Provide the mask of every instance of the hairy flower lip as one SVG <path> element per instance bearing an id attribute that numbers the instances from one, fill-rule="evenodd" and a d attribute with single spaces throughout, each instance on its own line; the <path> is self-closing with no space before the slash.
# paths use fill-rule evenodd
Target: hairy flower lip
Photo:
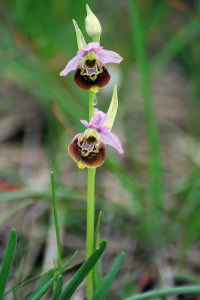
<path id="1" fill-rule="evenodd" d="M 83 66 L 81 65 L 79 65 L 76 70 L 74 76 L 74 80 L 77 85 L 81 88 L 88 91 L 90 88 L 95 87 L 102 88 L 108 83 L 110 79 L 110 75 L 108 72 L 107 68 L 103 65 L 101 65 L 102 71 L 102 72 L 95 75 L 95 73 L 93 73 L 90 75 L 81 75 L 82 69 L 83 71 Z M 94 78 L 96 79 L 93 79 Z"/>
<path id="2" fill-rule="evenodd" d="M 84 134 L 77 134 L 73 139 L 68 148 L 68 151 L 73 160 L 78 164 L 79 168 L 86 168 L 84 167 L 92 168 L 96 168 L 102 165 L 104 162 L 106 154 L 106 148 L 104 143 L 99 141 L 94 145 L 93 144 L 88 144 L 89 154 L 85 156 L 83 155 L 85 150 L 86 150 L 85 146 L 82 148 L 86 138 Z M 93 145 L 93 150 L 91 146 L 91 145 Z"/>

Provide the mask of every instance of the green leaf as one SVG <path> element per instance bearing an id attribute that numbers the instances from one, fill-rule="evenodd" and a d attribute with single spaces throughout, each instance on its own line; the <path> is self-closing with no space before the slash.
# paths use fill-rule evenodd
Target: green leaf
<path id="1" fill-rule="evenodd" d="M 57 300 L 60 295 L 61 295 L 63 283 L 63 277 L 64 276 L 60 275 L 57 280 L 55 291 L 53 296 L 52 300 Z"/>
<path id="2" fill-rule="evenodd" d="M 53 276 L 53 269 L 51 269 L 46 272 L 40 275 L 36 276 L 35 276 L 24 281 L 15 286 L 15 289 L 16 291 L 21 288 L 25 286 L 30 283 L 40 279 L 42 280 L 43 279 L 46 277 L 47 277 L 45 283 Z M 14 290 L 11 288 L 4 293 L 4 297 L 8 294 L 12 292 Z M 42 284 L 42 281 L 41 282 Z"/>
<path id="3" fill-rule="evenodd" d="M 79 27 L 78 26 L 78 25 L 74 19 L 73 22 L 75 28 L 77 40 L 78 48 L 79 50 L 83 49 L 86 45 L 86 43 L 83 35 Z"/>
<path id="4" fill-rule="evenodd" d="M 30 299 L 30 298 L 35 296 L 42 288 L 42 287 L 46 285 L 52 277 L 54 273 L 53 274 L 53 270 L 51 270 L 45 274 L 37 286 L 31 294 L 26 300 Z"/>
<path id="5" fill-rule="evenodd" d="M 11 229 L 7 246 L 3 260 L 0 271 L 0 299 L 4 298 L 3 297 L 4 292 L 8 279 L 12 265 L 15 255 L 16 248 L 17 242 L 17 233 L 15 229 Z"/>
<path id="6" fill-rule="evenodd" d="M 94 241 L 94 251 L 97 247 L 98 243 L 99 230 L 100 224 L 102 213 L 102 211 L 100 211 L 97 222 L 95 234 Z"/>
<path id="7" fill-rule="evenodd" d="M 115 261 L 110 269 L 109 273 L 106 275 L 97 291 L 95 293 L 91 300 L 103 300 L 106 295 L 114 280 L 117 275 L 118 272 L 121 266 L 125 256 L 125 253 L 123 252 L 121 252 L 117 257 Z"/>
<path id="8" fill-rule="evenodd" d="M 71 280 L 61 295 L 58 299 L 59 300 L 66 300 L 70 299 L 72 295 L 76 289 L 87 275 L 96 263 L 101 256 L 105 249 L 107 243 L 103 240 L 99 245 L 99 249 L 95 250 L 92 254 L 85 262 L 80 268 Z"/>
<path id="9" fill-rule="evenodd" d="M 195 286 L 189 285 L 191 286 L 182 286 L 171 288 L 167 288 L 159 290 L 159 289 L 147 292 L 146 292 L 136 295 L 123 299 L 125 300 L 138 300 L 153 299 L 157 299 L 161 297 L 166 297 L 175 295 L 194 294 L 199 295 L 200 291 L 200 286 Z"/>
<path id="10" fill-rule="evenodd" d="M 93 269 L 93 275 L 94 289 L 96 290 L 98 288 L 99 284 L 102 280 L 102 267 L 101 258 L 100 258 L 97 263 Z M 99 230 L 100 224 L 102 213 L 102 211 L 100 211 L 97 222 L 95 234 L 94 241 L 94 251 L 97 247 L 97 246 L 99 239 Z"/>
<path id="11" fill-rule="evenodd" d="M 111 128 L 111 130 L 117 113 L 118 107 L 118 100 L 117 89 L 117 85 L 115 84 L 113 91 L 113 93 L 110 105 L 107 113 L 108 117 L 105 122 L 104 125 L 105 126 L 107 126 Z"/>
<path id="12" fill-rule="evenodd" d="M 36 293 L 35 291 L 25 300 L 37 300 L 41 299 L 41 298 L 47 291 L 53 283 L 57 278 L 64 270 L 69 264 L 74 257 L 77 253 L 77 250 L 72 256 L 64 265 L 57 273 L 57 274 L 52 277 L 49 281 L 42 285 L 39 285 L 42 287 L 39 289 L 37 289 Z"/>
<path id="13" fill-rule="evenodd" d="M 53 203 L 54 215 L 54 219 L 56 235 L 57 244 L 58 262 L 59 270 L 62 266 L 62 262 L 61 249 L 60 237 L 59 228 L 58 214 L 57 205 L 55 189 L 55 184 L 54 173 L 55 172 L 51 171 L 50 176 L 51 176 L 52 192 Z"/>
<path id="14" fill-rule="evenodd" d="M 18 300 L 17 299 L 16 289 L 14 285 L 12 286 L 13 298 L 14 300 Z"/>

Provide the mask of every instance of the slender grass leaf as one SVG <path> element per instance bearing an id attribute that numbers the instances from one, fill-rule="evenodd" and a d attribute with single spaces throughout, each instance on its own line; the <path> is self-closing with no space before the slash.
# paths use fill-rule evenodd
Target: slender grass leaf
<path id="1" fill-rule="evenodd" d="M 100 300 L 104 299 L 104 298 L 107 294 L 107 293 L 111 286 L 121 266 L 125 256 L 125 253 L 123 252 L 121 252 L 117 257 L 115 261 L 110 269 L 110 270 L 103 280 L 99 288 L 98 289 L 95 293 L 91 300 Z"/>
<path id="2" fill-rule="evenodd" d="M 8 218 L 13 214 L 17 212 L 19 210 L 33 203 L 33 201 L 26 200 L 25 202 L 21 202 L 18 204 L 14 206 L 5 212 L 0 215 L 0 223 L 4 221 L 4 220 Z"/>
<path id="3" fill-rule="evenodd" d="M 144 103 L 144 111 L 146 120 L 146 124 L 148 139 L 149 150 L 150 154 L 149 161 L 149 173 L 148 177 L 149 183 L 149 188 L 150 208 L 151 212 L 145 220 L 148 220 L 145 230 L 151 236 L 155 235 L 155 228 L 159 227 L 158 225 L 161 220 L 161 210 L 163 207 L 163 175 L 161 150 L 160 147 L 159 132 L 156 120 L 155 112 L 154 101 L 151 84 L 150 70 L 147 57 L 147 50 L 145 45 L 143 27 L 143 22 L 140 9 L 138 0 L 129 0 L 130 16 L 132 24 L 132 41 L 135 46 L 136 55 L 139 65 L 141 77 L 141 93 Z M 158 236 L 160 233 L 157 229 Z M 152 218 L 150 220 L 147 218 Z"/>
<path id="4" fill-rule="evenodd" d="M 187 44 L 191 42 L 191 41 L 199 32 L 199 20 L 197 19 L 193 19 L 189 22 L 171 37 L 171 38 L 155 56 L 152 61 L 152 66 L 154 75 L 158 74 L 158 72 L 162 70 L 173 57 L 179 53 Z"/>
<path id="5" fill-rule="evenodd" d="M 46 274 L 44 275 L 42 279 L 34 290 L 28 298 L 29 299 L 30 297 L 34 297 L 42 288 L 42 287 L 46 285 L 52 277 L 53 275 L 53 270 L 51 270 Z"/>
<path id="6" fill-rule="evenodd" d="M 59 300 L 66 300 L 70 299 L 72 295 L 76 289 L 87 275 L 96 263 L 101 256 L 105 249 L 107 243 L 103 239 L 99 245 L 99 249 L 95 250 L 92 254 L 85 262 L 80 268 L 71 280 L 61 295 L 58 299 Z"/>
<path id="7" fill-rule="evenodd" d="M 22 190 L 15 192 L 7 192 L 2 194 L 0 199 L 0 203 L 8 201 L 11 201 L 19 199 L 21 200 L 22 199 L 30 197 L 33 198 L 44 198 L 49 201 L 51 201 L 51 199 L 52 193 L 50 189 L 41 190 L 23 189 Z M 65 188 L 59 187 L 57 189 L 57 197 L 66 197 L 66 195 L 70 198 L 75 199 L 80 198 L 80 195 L 75 191 L 69 190 Z"/>
<path id="8" fill-rule="evenodd" d="M 94 241 L 94 251 L 97 247 L 98 243 L 99 230 L 100 224 L 102 213 L 102 211 L 100 211 L 97 222 L 95 234 Z"/>
<path id="9" fill-rule="evenodd" d="M 64 276 L 60 275 L 57 280 L 56 285 L 55 291 L 53 296 L 52 300 L 57 300 L 61 294 L 62 290 L 63 282 L 63 277 Z"/>
<path id="10" fill-rule="evenodd" d="M 102 265 L 101 258 L 100 258 L 97 263 L 93 269 L 93 278 L 94 286 L 94 290 L 97 290 L 98 287 L 100 282 L 102 281 Z M 97 222 L 95 234 L 94 241 L 94 250 L 96 249 L 99 241 L 99 230 L 100 224 L 102 213 L 102 211 L 100 211 Z"/>
<path id="11" fill-rule="evenodd" d="M 47 283 L 42 286 L 41 287 L 36 293 L 32 293 L 26 300 L 37 300 L 41 299 L 41 298 L 47 291 L 53 283 L 57 278 L 64 270 L 69 264 L 74 257 L 77 253 L 77 250 L 72 256 L 64 265 L 57 273 L 57 274 L 52 277 Z"/>
<path id="12" fill-rule="evenodd" d="M 195 286 L 189 285 L 191 286 L 185 286 L 172 288 L 168 288 L 159 290 L 155 290 L 132 296 L 124 299 L 125 300 L 139 300 L 152 299 L 156 299 L 162 297 L 170 296 L 175 295 L 193 294 L 197 294 L 197 296 L 200 292 L 200 286 Z"/>
<path id="13" fill-rule="evenodd" d="M 51 269 L 49 270 L 43 274 L 41 275 L 35 276 L 27 280 L 26 280 L 15 286 L 15 289 L 16 291 L 21 288 L 25 286 L 30 283 L 40 279 L 44 279 L 44 277 L 47 277 L 49 275 L 48 279 L 45 281 L 47 281 L 52 277 L 53 273 L 53 269 Z M 12 292 L 12 288 L 8 290 L 4 293 L 4 297 L 5 296 L 10 293 Z"/>
<path id="14" fill-rule="evenodd" d="M 61 248 L 60 238 L 59 227 L 58 215 L 57 204 L 55 190 L 55 184 L 54 173 L 52 170 L 50 174 L 51 175 L 52 191 L 53 204 L 54 214 L 55 229 L 56 233 L 57 247 L 58 258 L 58 262 L 59 270 L 62 266 L 62 263 Z"/>
<path id="15" fill-rule="evenodd" d="M 17 233 L 15 229 L 11 229 L 7 246 L 3 260 L 0 271 L 0 299 L 4 298 L 3 297 L 4 292 L 8 279 L 12 265 L 15 255 L 16 248 L 17 242 Z"/>
<path id="16" fill-rule="evenodd" d="M 18 300 L 17 299 L 16 289 L 14 285 L 12 286 L 13 298 L 14 300 Z"/>

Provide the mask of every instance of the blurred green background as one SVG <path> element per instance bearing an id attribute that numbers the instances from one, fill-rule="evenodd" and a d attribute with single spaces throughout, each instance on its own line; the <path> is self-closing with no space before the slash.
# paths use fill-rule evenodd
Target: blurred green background
<path id="1" fill-rule="evenodd" d="M 199 282 L 200 243 L 199 239 L 200 225 L 200 145 L 199 141 L 200 81 L 200 1 L 187 0 L 140 0 L 138 6 L 135 0 L 103 0 L 87 2 L 100 20 L 102 27 L 101 43 L 104 48 L 118 52 L 124 58 L 122 64 L 107 66 L 112 77 L 109 85 L 97 95 L 97 108 L 107 111 L 112 94 L 114 83 L 118 83 L 119 108 L 113 130 L 120 138 L 125 152 L 123 157 L 108 146 L 105 165 L 97 170 L 96 183 L 96 217 L 102 209 L 101 236 L 108 240 L 109 245 L 105 255 L 105 271 L 118 252 L 123 250 L 127 253 L 126 260 L 108 299 L 120 299 L 131 294 L 135 291 L 147 290 L 157 286 L 168 286 L 166 278 L 170 278 L 172 286 L 178 283 Z M 55 172 L 63 257 L 69 255 L 76 249 L 80 250 L 77 267 L 84 258 L 85 248 L 86 190 L 87 171 L 78 169 L 67 153 L 68 145 L 75 134 L 84 130 L 79 120 L 88 118 L 88 93 L 78 88 L 73 81 L 73 73 L 63 78 L 58 74 L 76 53 L 77 49 L 76 39 L 72 19 L 76 20 L 87 41 L 91 42 L 84 29 L 84 20 L 86 15 L 85 0 L 16 0 L 0 2 L 0 203 L 1 207 L 0 220 L 0 238 L 2 250 L 5 246 L 10 228 L 15 227 L 18 232 L 19 240 L 16 260 L 10 285 L 19 283 L 52 267 L 52 259 L 56 257 L 56 248 L 50 184 L 50 169 Z M 34 283 L 18 290 L 19 299 L 23 299 L 33 288 Z M 77 294 L 84 293 L 81 287 Z"/>

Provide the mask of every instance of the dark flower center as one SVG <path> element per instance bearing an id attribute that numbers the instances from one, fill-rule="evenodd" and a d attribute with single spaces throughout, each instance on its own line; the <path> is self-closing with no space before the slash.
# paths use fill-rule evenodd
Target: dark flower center
<path id="1" fill-rule="evenodd" d="M 96 142 L 96 138 L 93 136 L 89 136 L 86 141 L 87 141 L 87 144 L 92 144 Z"/>
<path id="2" fill-rule="evenodd" d="M 94 68 L 94 67 L 96 63 L 96 59 L 87 59 L 85 62 L 86 66 L 89 68 Z"/>
<path id="3" fill-rule="evenodd" d="M 78 141 L 78 145 L 80 150 L 79 151 L 81 152 L 82 156 L 86 157 L 87 156 L 91 153 L 91 155 L 94 151 L 94 153 L 98 153 L 99 152 L 98 148 L 99 142 L 95 136 L 95 135 L 92 134 L 87 137 L 85 136 L 81 137 Z"/>

